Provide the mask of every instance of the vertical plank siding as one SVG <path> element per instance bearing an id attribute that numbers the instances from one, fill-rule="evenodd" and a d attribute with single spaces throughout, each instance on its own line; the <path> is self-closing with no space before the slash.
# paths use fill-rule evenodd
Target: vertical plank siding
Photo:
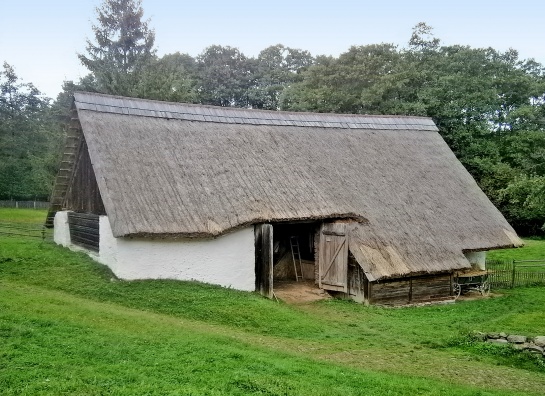
<path id="1" fill-rule="evenodd" d="M 266 297 L 271 298 L 273 297 L 273 226 L 270 224 L 259 224 L 255 226 L 255 285 L 256 291 Z"/>
<path id="2" fill-rule="evenodd" d="M 98 252 L 99 250 L 99 216 L 94 214 L 90 214 L 70 212 L 68 214 L 68 220 L 71 242 L 74 244 L 87 249 Z"/>
<path id="3" fill-rule="evenodd" d="M 93 168 L 91 162 L 85 140 L 82 140 L 78 153 L 79 159 L 76 163 L 76 167 L 72 178 L 72 182 L 68 192 L 64 206 L 66 209 L 78 212 L 92 213 L 97 214 L 104 215 L 105 211 Z"/>
<path id="4" fill-rule="evenodd" d="M 348 270 L 347 266 L 348 258 L 348 240 L 346 234 L 346 223 L 326 223 L 322 225 L 320 241 L 319 272 L 319 286 L 324 289 L 336 291 L 348 292 L 348 285 L 347 278 Z"/>

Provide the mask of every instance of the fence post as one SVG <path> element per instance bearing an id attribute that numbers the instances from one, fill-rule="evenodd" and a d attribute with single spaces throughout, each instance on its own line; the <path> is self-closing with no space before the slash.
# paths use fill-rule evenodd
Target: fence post
<path id="1" fill-rule="evenodd" d="M 514 259 L 512 262 L 512 268 L 513 266 L 512 273 L 512 277 L 511 288 L 514 288 L 515 281 L 516 267 L 516 262 Z"/>

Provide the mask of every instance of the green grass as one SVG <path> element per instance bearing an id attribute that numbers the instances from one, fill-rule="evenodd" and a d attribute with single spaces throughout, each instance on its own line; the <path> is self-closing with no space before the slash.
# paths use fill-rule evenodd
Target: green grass
<path id="1" fill-rule="evenodd" d="M 476 342 L 468 335 L 475 331 L 500 331 L 530 335 L 545 335 L 545 291 L 540 288 L 526 288 L 503 291 L 501 296 L 489 299 L 459 302 L 455 304 L 395 309 L 368 307 L 345 301 L 335 300 L 301 306 L 290 306 L 265 299 L 253 293 L 241 292 L 193 282 L 153 281 L 127 282 L 116 280 L 109 271 L 81 253 L 74 253 L 48 242 L 10 237 L 0 237 L 0 393 L 8 395 L 55 395 L 59 394 L 98 395 L 170 394 L 175 395 L 322 395 L 541 395 L 545 386 L 545 368 L 543 361 L 532 356 Z"/>
<path id="2" fill-rule="evenodd" d="M 489 251 L 487 254 L 487 259 L 494 260 L 532 260 L 541 259 L 545 260 L 545 238 L 534 237 L 536 238 L 527 238 L 523 239 L 525 246 L 521 248 L 511 249 L 505 249 Z"/>
<path id="3" fill-rule="evenodd" d="M 32 209 L 0 208 L 0 222 L 4 221 L 7 222 L 33 223 L 38 224 L 43 224 L 46 218 L 47 212 L 46 210 Z"/>

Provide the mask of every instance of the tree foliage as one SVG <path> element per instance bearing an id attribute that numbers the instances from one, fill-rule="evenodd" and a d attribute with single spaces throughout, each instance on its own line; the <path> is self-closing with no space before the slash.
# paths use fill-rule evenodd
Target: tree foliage
<path id="1" fill-rule="evenodd" d="M 12 66 L 4 62 L 3 69 L 0 73 L 0 199 L 30 199 L 38 197 L 42 199 L 47 199 L 56 169 L 58 152 L 62 134 L 55 122 L 50 111 L 49 99 L 43 98 L 37 88 L 32 83 L 23 83 Z"/>
<path id="2" fill-rule="evenodd" d="M 131 96 L 134 92 L 134 87 L 138 85 L 142 73 L 153 59 L 155 52 L 153 48 L 155 37 L 154 31 L 148 27 L 148 21 L 142 21 L 143 9 L 140 0 L 104 0 L 102 6 L 96 9 L 97 17 L 97 22 L 93 27 L 95 42 L 87 39 L 86 54 L 78 54 L 79 59 L 95 77 L 98 90 L 106 93 Z"/>
<path id="3" fill-rule="evenodd" d="M 153 47 L 155 34 L 143 17 L 142 0 L 106 0 L 97 11 L 97 22 L 94 27 L 95 42 L 87 41 L 87 55 L 78 55 L 91 73 L 77 82 L 67 81 L 57 99 L 51 106 L 32 85 L 20 83 L 11 66 L 5 64 L 1 75 L 2 93 L 0 113 L 0 190 L 2 197 L 45 192 L 57 134 L 52 132 L 51 121 L 67 115 L 73 92 L 77 90 L 92 91 L 154 99 L 259 109 L 369 114 L 393 114 L 433 117 L 442 136 L 483 190 L 521 234 L 540 233 L 545 221 L 545 77 L 543 66 L 533 60 L 520 60 L 515 49 L 501 52 L 491 48 L 475 48 L 459 45 L 444 45 L 433 34 L 433 29 L 424 23 L 416 24 L 405 48 L 386 43 L 353 46 L 339 56 L 313 56 L 307 51 L 278 44 L 266 48 L 256 57 L 247 57 L 236 47 L 212 45 L 195 58 L 179 52 L 158 58 Z"/>
<path id="4" fill-rule="evenodd" d="M 236 48 L 225 46 L 214 45 L 205 49 L 203 53 L 197 57 L 197 61 L 199 77 L 199 83 L 198 90 L 201 103 L 220 106 L 230 106 L 245 107 L 249 106 L 249 101 L 248 92 L 254 81 L 254 74 L 256 65 L 253 59 L 248 58 Z"/>

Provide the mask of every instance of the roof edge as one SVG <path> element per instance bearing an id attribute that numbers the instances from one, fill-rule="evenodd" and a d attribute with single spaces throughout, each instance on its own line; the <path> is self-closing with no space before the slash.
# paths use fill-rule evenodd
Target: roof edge
<path id="1" fill-rule="evenodd" d="M 161 239 L 198 239 L 196 238 L 210 239 L 217 238 L 235 231 L 251 226 L 262 223 L 283 223 L 307 221 L 341 220 L 350 220 L 361 223 L 368 223 L 367 219 L 359 215 L 352 213 L 341 213 L 324 216 L 314 216 L 291 218 L 276 218 L 272 219 L 268 218 L 256 218 L 249 221 L 238 224 L 235 226 L 215 231 L 205 232 L 196 232 L 190 233 L 186 232 L 170 233 L 161 233 L 139 232 L 120 234 L 114 233 L 114 237 L 119 238 L 119 237 Z"/>
<path id="2" fill-rule="evenodd" d="M 224 107 L 161 101 L 117 96 L 85 92 L 74 92 L 75 106 L 80 110 L 84 110 L 125 115 L 193 121 L 239 124 L 284 126 L 315 127 L 349 129 L 404 130 L 417 130 L 435 132 L 439 131 L 430 117 L 407 116 L 399 115 L 376 115 L 294 112 Z"/>

